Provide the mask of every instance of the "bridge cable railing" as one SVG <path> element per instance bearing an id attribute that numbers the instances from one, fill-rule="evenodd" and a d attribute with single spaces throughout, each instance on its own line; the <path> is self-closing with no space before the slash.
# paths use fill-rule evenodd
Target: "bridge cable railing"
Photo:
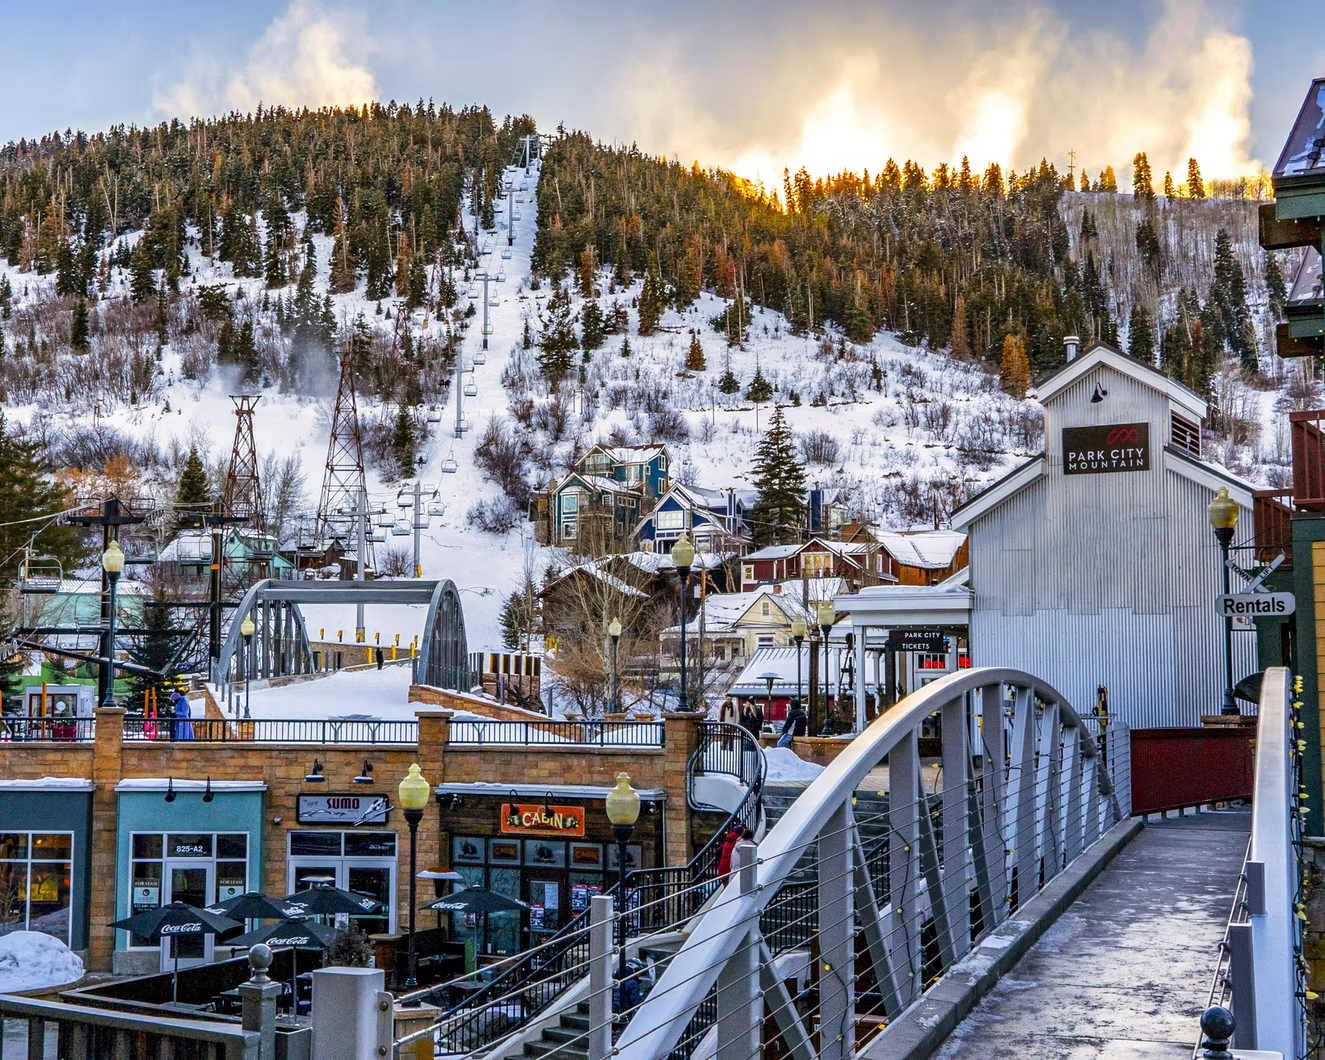
<path id="1" fill-rule="evenodd" d="M 398 1046 L 433 1033 L 456 1051 L 470 1052 L 486 1048 L 516 1031 L 555 1002 L 588 971 L 589 910 L 584 910 L 562 926 L 552 938 L 519 954 L 511 966 L 481 986 L 479 971 L 399 997 L 397 1004 L 425 1000 L 442 1003 L 443 1010 L 431 1027 L 413 1033 Z M 680 929 L 722 886 L 717 871 L 723 836 L 731 827 L 755 827 L 759 819 L 765 765 L 763 753 L 754 737 L 740 726 L 701 721 L 699 745 L 687 764 L 687 801 L 692 798 L 694 772 L 705 770 L 733 774 L 747 784 L 745 796 L 714 835 L 686 865 L 628 871 L 625 882 L 630 905 L 619 924 L 614 921 L 613 930 L 632 936 Z M 734 755 L 714 763 L 709 754 L 714 745 L 738 748 Z M 447 1007 L 445 996 L 459 991 L 470 995 Z M 604 894 L 615 897 L 620 889 L 618 880 Z"/>
<path id="2" fill-rule="evenodd" d="M 858 1014 L 869 1034 L 886 1024 L 1131 809 L 1118 782 L 1128 769 L 1127 727 L 1110 724 L 1101 741 L 1053 688 L 1028 674 L 989 667 L 949 675 L 904 700 L 857 737 L 791 807 L 759 846 L 748 892 L 729 877 L 721 902 L 708 908 L 623 1031 L 616 1048 L 625 1060 L 708 1052 L 713 1043 L 727 1056 L 732 1042 L 772 1015 L 789 1055 L 800 1058 L 817 1023 L 820 1058 L 853 1055 Z M 853 794 L 885 757 L 889 764 L 887 828 L 871 854 L 864 848 Z M 935 713 L 941 715 L 943 785 L 926 792 L 918 755 L 918 728 Z M 780 985 L 792 967 L 803 984 L 793 1000 Z M 775 953 L 762 928 L 783 932 Z M 866 942 L 857 965 L 857 935 Z M 812 846 L 811 866 L 798 865 Z"/>

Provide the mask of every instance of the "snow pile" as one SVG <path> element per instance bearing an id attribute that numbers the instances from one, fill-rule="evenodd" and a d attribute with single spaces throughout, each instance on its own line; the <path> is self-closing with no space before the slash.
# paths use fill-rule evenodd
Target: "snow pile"
<path id="1" fill-rule="evenodd" d="M 765 777 L 767 783 L 807 783 L 816 779 L 823 772 L 824 767 L 802 760 L 789 748 L 772 747 L 764 749 L 766 770 Z"/>
<path id="2" fill-rule="evenodd" d="M 34 931 L 16 931 L 0 937 L 0 993 L 23 991 L 62 986 L 78 981 L 84 974 L 83 962 L 62 942 L 53 936 Z"/>

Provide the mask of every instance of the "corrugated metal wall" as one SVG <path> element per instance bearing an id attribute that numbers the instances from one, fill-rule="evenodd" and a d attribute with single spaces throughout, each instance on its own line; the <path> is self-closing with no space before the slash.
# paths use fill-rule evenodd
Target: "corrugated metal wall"
<path id="1" fill-rule="evenodd" d="M 1171 469 L 1181 459 L 1166 453 L 1171 405 L 1166 395 L 1112 369 L 1101 366 L 1056 396 L 1046 411 L 1047 474 L 971 525 L 972 664 L 1015 666 L 1048 679 L 1079 710 L 1089 710 L 1099 683 L 1108 686 L 1111 709 L 1133 727 L 1194 726 L 1202 714 L 1219 713 L 1224 689 L 1223 624 L 1214 607 L 1221 588 L 1219 551 L 1205 513 L 1213 491 Z M 1066 476 L 1062 473 L 1061 426 L 1149 422 L 1151 471 Z M 1234 680 L 1254 671 L 1256 664 L 1254 633 L 1234 631 Z M 1244 511 L 1237 538 L 1251 542 L 1250 511 Z M 1089 401 L 1097 383 L 1109 392 L 1102 402 Z"/>

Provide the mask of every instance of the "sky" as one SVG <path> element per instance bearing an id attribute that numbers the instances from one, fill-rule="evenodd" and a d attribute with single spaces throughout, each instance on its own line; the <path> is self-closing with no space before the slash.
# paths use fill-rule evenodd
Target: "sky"
<path id="1" fill-rule="evenodd" d="M 89 130 L 254 109 L 259 103 L 314 106 L 384 100 L 488 104 L 497 115 L 528 113 L 548 132 L 560 124 L 650 152 L 729 169 L 780 187 L 784 167 L 820 175 L 845 169 L 878 171 L 888 158 L 914 159 L 927 168 L 967 156 L 977 170 L 992 162 L 1022 170 L 1042 158 L 1092 174 L 1111 164 L 1123 181 L 1135 151 L 1145 150 L 1157 176 L 1168 168 L 1183 180 L 1188 156 L 1196 157 L 1206 178 L 1245 175 L 1272 166 L 1313 76 L 1325 76 L 1325 3 L 1316 0 L 1147 0 L 1006 2 L 1002 0 L 640 0 L 505 0 L 502 4 L 373 0 L 240 0 L 186 4 L 123 0 L 65 0 L 58 19 L 67 30 L 55 45 L 47 8 L 5 4 L 4 23 L 9 40 L 46 43 L 6 49 L 8 98 L 0 113 L 0 143 L 68 128 Z"/>

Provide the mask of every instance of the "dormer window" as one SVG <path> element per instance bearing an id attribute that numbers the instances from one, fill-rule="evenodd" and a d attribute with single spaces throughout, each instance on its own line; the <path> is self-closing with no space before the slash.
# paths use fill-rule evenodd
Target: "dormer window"
<path id="1" fill-rule="evenodd" d="M 1171 444 L 1176 447 L 1199 457 L 1201 453 L 1201 433 L 1199 425 L 1175 413 L 1171 413 Z"/>

